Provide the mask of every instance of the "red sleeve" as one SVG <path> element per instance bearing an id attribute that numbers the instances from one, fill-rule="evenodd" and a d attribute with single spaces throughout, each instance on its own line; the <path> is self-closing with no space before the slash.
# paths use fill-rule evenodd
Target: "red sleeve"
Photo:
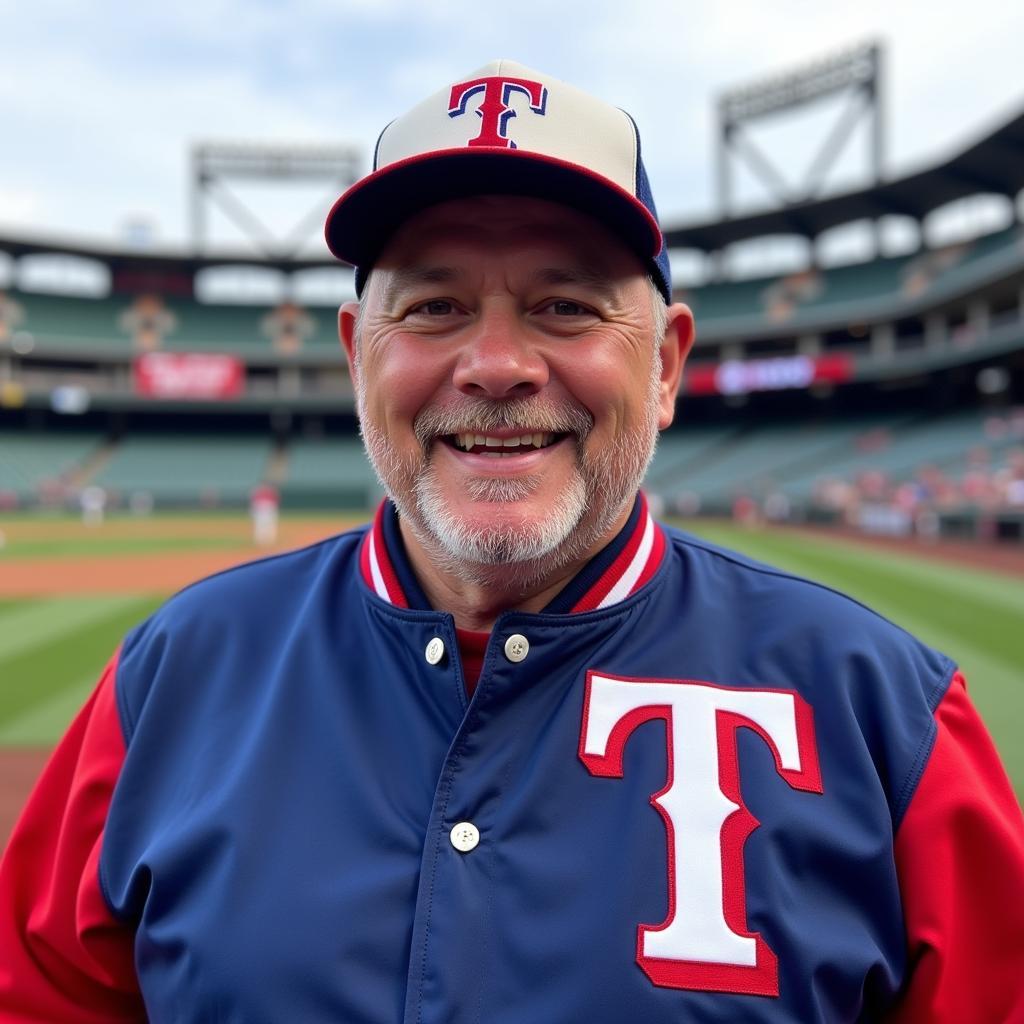
<path id="1" fill-rule="evenodd" d="M 108 805 L 126 752 L 116 707 L 115 688 L 116 655 L 108 665 L 97 688 L 50 759 L 15 828 L 0 865 L 0 1024 L 43 1022 L 67 1024 L 111 1024 L 146 1020 L 133 965 L 133 930 L 114 919 L 99 889 L 98 866 Z"/>
<path id="2" fill-rule="evenodd" d="M 1024 1024 L 1024 818 L 989 735 L 967 695 L 963 678 L 958 672 L 936 712 L 937 735 L 930 759 L 897 835 L 895 849 L 908 937 L 910 971 L 906 991 L 891 1020 L 896 1024 Z"/>

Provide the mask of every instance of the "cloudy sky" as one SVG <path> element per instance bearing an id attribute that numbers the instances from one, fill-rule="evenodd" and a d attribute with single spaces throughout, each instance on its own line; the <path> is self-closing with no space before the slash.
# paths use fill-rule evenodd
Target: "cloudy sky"
<path id="1" fill-rule="evenodd" d="M 196 140 L 247 140 L 280 143 L 354 143 L 368 156 L 380 127 L 414 102 L 492 57 L 507 56 L 570 81 L 630 111 L 641 127 L 648 169 L 663 220 L 677 223 L 714 215 L 714 102 L 718 94 L 866 41 L 879 39 L 886 47 L 887 170 L 891 175 L 944 156 L 1024 108 L 1024 73 L 1021 68 L 1024 9 L 995 0 L 943 4 L 862 0 L 855 5 L 797 1 L 688 4 L 685 0 L 638 0 L 634 5 L 597 0 L 520 0 L 513 4 L 460 0 L 183 0 L 177 5 L 99 0 L 0 0 L 3 41 L 0 69 L 0 233 L 54 232 L 113 241 L 123 239 L 129 222 L 144 221 L 162 246 L 184 244 L 188 237 L 188 147 Z M 784 152 L 785 171 L 795 183 L 841 106 L 836 101 L 752 132 L 766 148 Z M 317 193 L 241 191 L 280 233 L 300 218 Z M 832 185 L 867 173 L 864 132 L 853 139 Z M 224 218 L 213 217 L 211 235 L 226 242 L 239 237 Z M 766 194 L 743 176 L 740 191 L 748 205 L 766 201 Z"/>

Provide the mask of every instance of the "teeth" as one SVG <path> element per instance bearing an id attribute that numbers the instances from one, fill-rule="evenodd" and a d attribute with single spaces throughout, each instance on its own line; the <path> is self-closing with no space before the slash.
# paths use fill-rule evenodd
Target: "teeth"
<path id="1" fill-rule="evenodd" d="M 529 448 L 545 448 L 553 442 L 554 436 L 551 432 L 540 432 L 521 435 L 504 439 L 468 432 L 461 432 L 454 435 L 456 445 L 463 450 L 468 451 L 476 446 L 498 449 Z"/>

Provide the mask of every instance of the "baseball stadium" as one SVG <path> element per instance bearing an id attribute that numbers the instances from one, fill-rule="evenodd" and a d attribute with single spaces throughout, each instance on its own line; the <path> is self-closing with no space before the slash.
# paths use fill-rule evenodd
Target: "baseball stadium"
<path id="1" fill-rule="evenodd" d="M 1021 797 L 1024 793 L 1024 439 L 1024 110 L 901 176 L 875 175 L 860 188 L 728 213 L 728 170 L 747 122 L 837 83 L 875 102 L 872 58 L 850 59 L 722 97 L 719 194 L 727 211 L 703 221 L 665 224 L 676 298 L 691 305 L 698 328 L 673 426 L 661 436 L 645 491 L 663 518 L 708 539 L 847 592 L 957 660 Z M 282 175 L 282 153 L 254 145 L 197 147 L 194 156 L 194 243 L 180 250 L 87 243 L 72 236 L 0 234 L 0 833 L 5 837 L 31 782 L 125 632 L 181 586 L 233 564 L 317 540 L 366 520 L 382 496 L 359 439 L 354 398 L 337 332 L 337 304 L 355 296 L 351 271 L 323 255 L 301 257 L 271 248 L 221 251 L 203 243 L 202 212 L 231 174 Z M 351 152 L 328 147 L 293 151 L 289 169 L 344 177 Z"/>

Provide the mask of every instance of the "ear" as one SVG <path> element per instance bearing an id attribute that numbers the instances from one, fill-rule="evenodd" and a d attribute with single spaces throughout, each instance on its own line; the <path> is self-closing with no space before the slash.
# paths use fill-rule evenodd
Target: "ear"
<path id="1" fill-rule="evenodd" d="M 668 307 L 668 322 L 664 340 L 660 349 L 662 366 L 659 393 L 659 429 L 666 429 L 674 420 L 676 398 L 681 383 L 683 369 L 695 338 L 694 319 L 689 307 L 682 303 L 675 303 Z"/>
<path id="2" fill-rule="evenodd" d="M 355 389 L 356 383 L 355 377 L 356 369 L 355 349 L 356 345 L 355 329 L 359 310 L 359 303 L 355 301 L 343 303 L 339 310 L 338 325 L 340 342 L 346 354 L 350 377 Z"/>

